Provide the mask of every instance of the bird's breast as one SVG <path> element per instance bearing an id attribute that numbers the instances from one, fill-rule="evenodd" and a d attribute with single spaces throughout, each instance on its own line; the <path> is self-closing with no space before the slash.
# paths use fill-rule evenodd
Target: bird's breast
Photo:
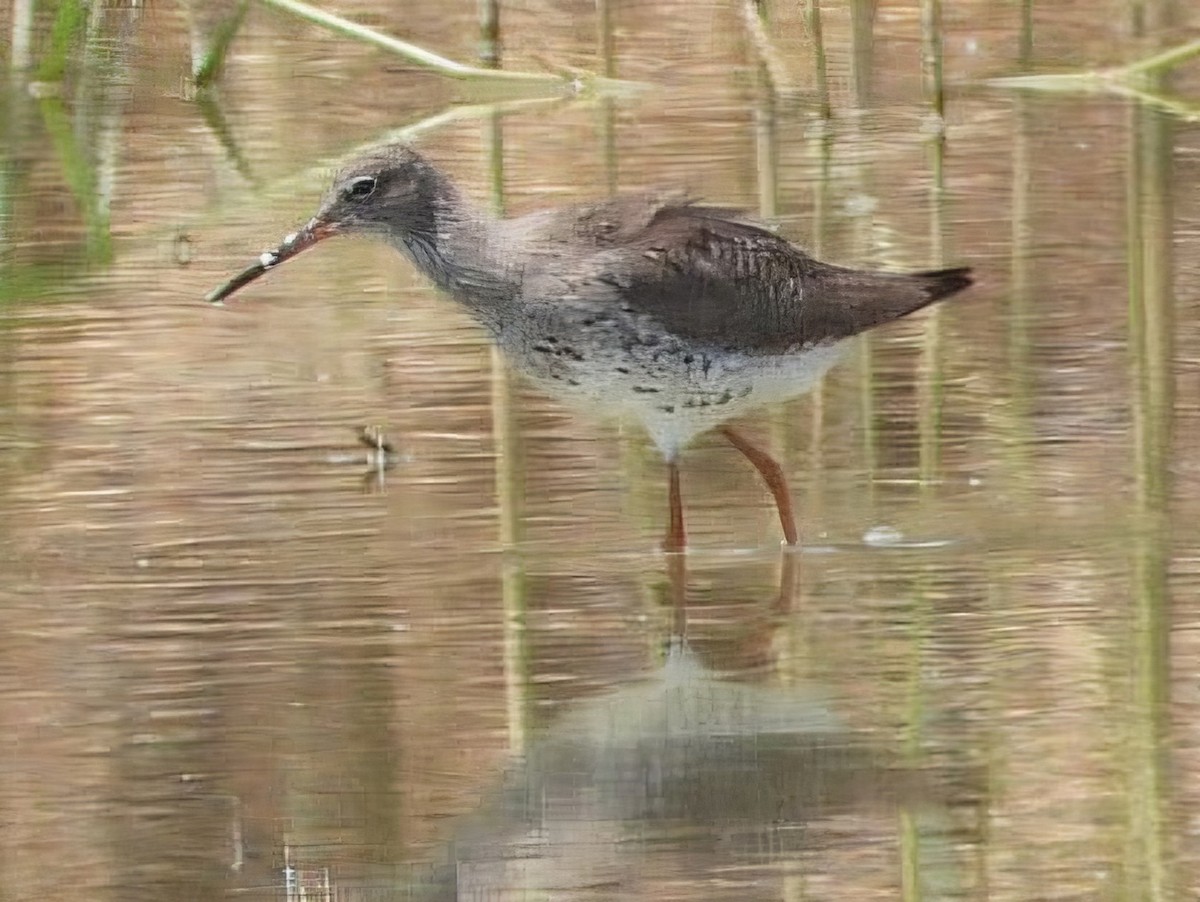
<path id="1" fill-rule="evenodd" d="M 675 453 L 697 435 L 758 406 L 784 401 L 811 390 L 842 354 L 842 343 L 792 350 L 786 354 L 756 355 L 687 344 L 666 335 L 641 336 L 628 330 L 593 327 L 564 334 L 505 335 L 500 342 L 512 364 L 553 395 L 573 407 L 596 416 L 640 420 L 665 453 Z"/>

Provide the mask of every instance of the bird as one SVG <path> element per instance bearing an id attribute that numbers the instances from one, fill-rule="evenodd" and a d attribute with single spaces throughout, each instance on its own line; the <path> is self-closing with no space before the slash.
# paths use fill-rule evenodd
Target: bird
<path id="1" fill-rule="evenodd" d="M 473 315 L 517 368 L 554 393 L 592 412 L 640 421 L 665 459 L 668 471 L 669 517 L 664 551 L 681 553 L 686 547 L 679 459 L 684 448 L 700 434 L 716 429 L 755 466 L 773 496 L 787 546 L 799 544 L 791 493 L 780 465 L 727 422 L 749 409 L 796 396 L 814 387 L 855 336 L 963 291 L 974 282 L 969 266 L 905 273 L 855 269 L 819 261 L 771 229 L 740 213 L 669 192 L 618 196 L 510 217 L 497 217 L 473 203 L 442 169 L 405 143 L 392 143 L 363 150 L 338 172 L 311 220 L 205 297 L 217 305 L 268 271 L 333 235 L 366 236 L 394 246 L 437 287 Z"/>

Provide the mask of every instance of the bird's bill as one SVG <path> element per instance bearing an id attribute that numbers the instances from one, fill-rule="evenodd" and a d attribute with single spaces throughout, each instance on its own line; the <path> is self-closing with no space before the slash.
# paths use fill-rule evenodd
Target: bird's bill
<path id="1" fill-rule="evenodd" d="M 255 262 L 208 294 L 205 299 L 212 304 L 219 305 L 228 297 L 265 273 L 324 239 L 337 233 L 336 225 L 314 218 L 298 231 L 287 236 L 276 248 L 263 252 Z"/>

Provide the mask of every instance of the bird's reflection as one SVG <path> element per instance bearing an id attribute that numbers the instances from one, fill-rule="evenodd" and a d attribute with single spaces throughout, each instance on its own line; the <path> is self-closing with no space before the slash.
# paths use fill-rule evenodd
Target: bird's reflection
<path id="1" fill-rule="evenodd" d="M 884 754 L 847 725 L 818 686 L 768 685 L 723 674 L 709 666 L 687 637 L 687 576 L 683 556 L 671 556 L 668 571 L 673 617 L 662 665 L 645 677 L 575 706 L 536 736 L 477 813 L 456 829 L 445 864 L 408 884 L 409 899 L 566 898 L 654 898 L 657 882 L 685 872 L 688 880 L 712 880 L 718 873 L 727 898 L 777 898 L 779 880 L 770 876 L 797 856 L 847 842 L 845 832 L 859 815 L 894 825 L 898 809 L 937 812 L 927 785 L 915 772 L 891 765 Z M 770 634 L 794 602 L 799 556 L 784 554 L 776 594 L 763 605 Z M 764 648 L 761 635 L 748 639 L 753 649 Z"/>

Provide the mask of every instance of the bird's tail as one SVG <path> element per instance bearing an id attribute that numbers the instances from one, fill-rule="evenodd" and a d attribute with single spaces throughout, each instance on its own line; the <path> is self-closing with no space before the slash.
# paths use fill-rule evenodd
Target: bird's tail
<path id="1" fill-rule="evenodd" d="M 841 267 L 828 266 L 821 271 L 823 302 L 810 303 L 807 313 L 814 322 L 826 317 L 822 327 L 833 336 L 847 337 L 898 319 L 963 290 L 974 282 L 966 267 L 909 273 L 864 272 Z"/>
<path id="2" fill-rule="evenodd" d="M 970 286 L 974 281 L 969 267 L 953 268 L 912 273 L 912 278 L 922 280 L 928 302 L 933 302 L 954 294 Z"/>

